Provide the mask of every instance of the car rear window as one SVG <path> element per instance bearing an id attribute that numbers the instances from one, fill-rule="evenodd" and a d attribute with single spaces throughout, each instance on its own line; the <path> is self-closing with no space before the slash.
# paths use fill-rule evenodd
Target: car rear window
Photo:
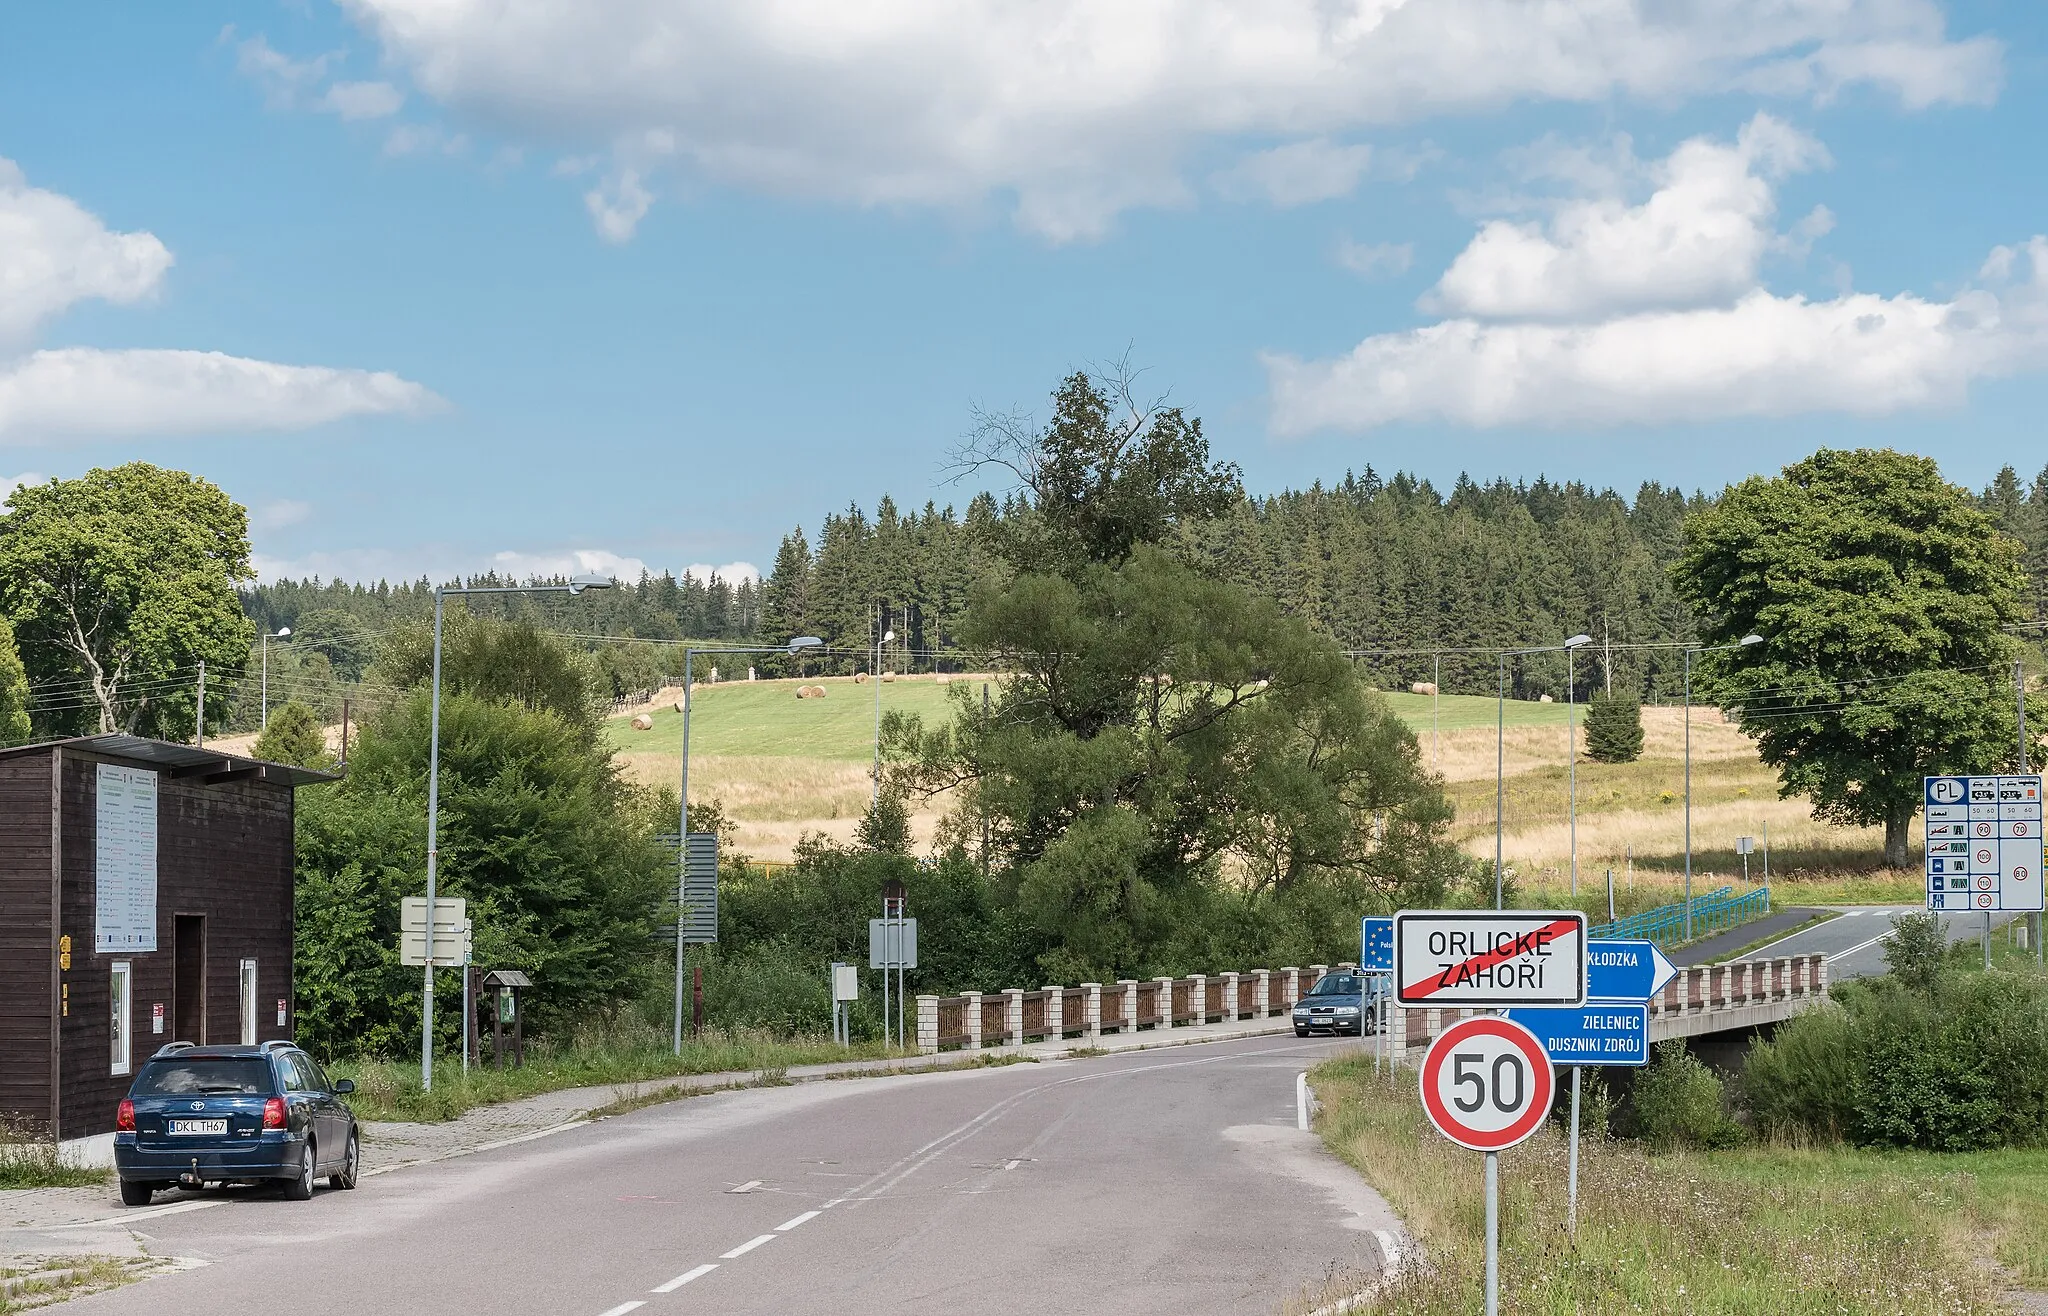
<path id="1" fill-rule="evenodd" d="M 152 1062 L 145 1067 L 133 1088 L 134 1095 L 269 1095 L 273 1089 L 270 1067 L 264 1058 L 229 1058 L 177 1059 Z"/>

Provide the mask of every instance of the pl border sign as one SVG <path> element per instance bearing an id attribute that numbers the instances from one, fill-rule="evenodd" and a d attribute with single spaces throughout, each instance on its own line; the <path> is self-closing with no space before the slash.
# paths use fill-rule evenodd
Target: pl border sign
<path id="1" fill-rule="evenodd" d="M 2043 777 L 2037 775 L 1931 776 L 1924 778 L 1927 906 L 1932 911 L 2043 911 Z"/>
<path id="2" fill-rule="evenodd" d="M 1433 1123 L 1448 1140 L 1474 1151 L 1495 1152 L 1517 1145 L 1532 1135 L 1545 1123 L 1556 1090 L 1552 1064 L 1539 1039 L 1524 1026 L 1499 1016 L 1478 1016 L 1461 1020 L 1444 1030 L 1430 1046 L 1419 1072 L 1421 1099 Z"/>
<path id="3" fill-rule="evenodd" d="M 1587 997 L 1586 916 L 1581 911 L 1418 911 L 1398 913 L 1394 919 L 1396 998 L 1405 1007 L 1496 1007 L 1582 1004 Z"/>

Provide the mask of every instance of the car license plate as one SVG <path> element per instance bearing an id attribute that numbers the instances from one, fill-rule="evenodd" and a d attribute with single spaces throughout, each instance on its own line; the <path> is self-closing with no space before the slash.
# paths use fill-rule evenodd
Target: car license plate
<path id="1" fill-rule="evenodd" d="M 222 1119 L 172 1119 L 167 1122 L 170 1135 L 225 1135 L 228 1130 L 228 1120 Z"/>

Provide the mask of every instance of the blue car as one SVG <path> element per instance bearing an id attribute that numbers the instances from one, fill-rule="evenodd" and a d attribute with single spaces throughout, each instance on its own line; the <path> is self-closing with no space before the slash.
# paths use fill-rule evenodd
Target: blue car
<path id="1" fill-rule="evenodd" d="M 200 1046 L 177 1042 L 160 1049 L 144 1064 L 118 1108 L 114 1152 L 123 1203 L 146 1206 L 155 1191 L 223 1183 L 278 1181 L 292 1200 L 310 1199 L 316 1178 L 325 1176 L 334 1188 L 354 1189 L 360 1175 L 360 1139 L 355 1117 L 341 1098 L 355 1091 L 351 1080 L 332 1082 L 312 1058 L 290 1042 L 274 1041 L 255 1046 Z"/>
<path id="2" fill-rule="evenodd" d="M 1292 1022 L 1297 1036 L 1306 1037 L 1319 1033 L 1338 1035 L 1347 1033 L 1362 1036 L 1376 1028 L 1376 1010 L 1386 994 L 1386 980 L 1379 977 L 1343 970 L 1326 973 L 1292 1009 Z"/>

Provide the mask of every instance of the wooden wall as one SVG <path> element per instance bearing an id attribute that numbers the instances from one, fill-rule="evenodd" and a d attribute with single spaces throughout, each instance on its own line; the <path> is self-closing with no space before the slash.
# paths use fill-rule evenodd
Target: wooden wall
<path id="1" fill-rule="evenodd" d="M 95 894 L 95 793 L 98 762 L 150 766 L 67 748 L 63 756 L 61 799 L 62 930 L 73 938 L 69 1013 L 60 1030 L 60 1137 L 74 1138 L 112 1131 L 115 1108 L 131 1082 L 133 1072 L 158 1046 L 174 1040 L 239 1043 L 239 961 L 258 959 L 258 1040 L 291 1037 L 291 1017 L 281 1029 L 276 1022 L 276 1001 L 292 1001 L 294 835 L 292 790 L 285 785 L 246 780 L 210 785 L 158 771 L 158 951 L 99 955 L 92 950 Z M 207 918 L 206 1037 L 172 1037 L 174 919 L 183 913 Z M 123 958 L 133 965 L 131 1074 L 111 1073 L 110 964 Z M 166 1013 L 165 1033 L 151 1033 L 151 1006 L 161 1003 Z M 48 758 L 23 756 L 40 762 L 48 789 Z"/>
<path id="2" fill-rule="evenodd" d="M 53 755 L 43 754 L 0 759 L 0 1117 L 46 1132 L 54 1111 L 51 1090 L 57 984 L 56 931 L 51 924 L 54 899 Z"/>

